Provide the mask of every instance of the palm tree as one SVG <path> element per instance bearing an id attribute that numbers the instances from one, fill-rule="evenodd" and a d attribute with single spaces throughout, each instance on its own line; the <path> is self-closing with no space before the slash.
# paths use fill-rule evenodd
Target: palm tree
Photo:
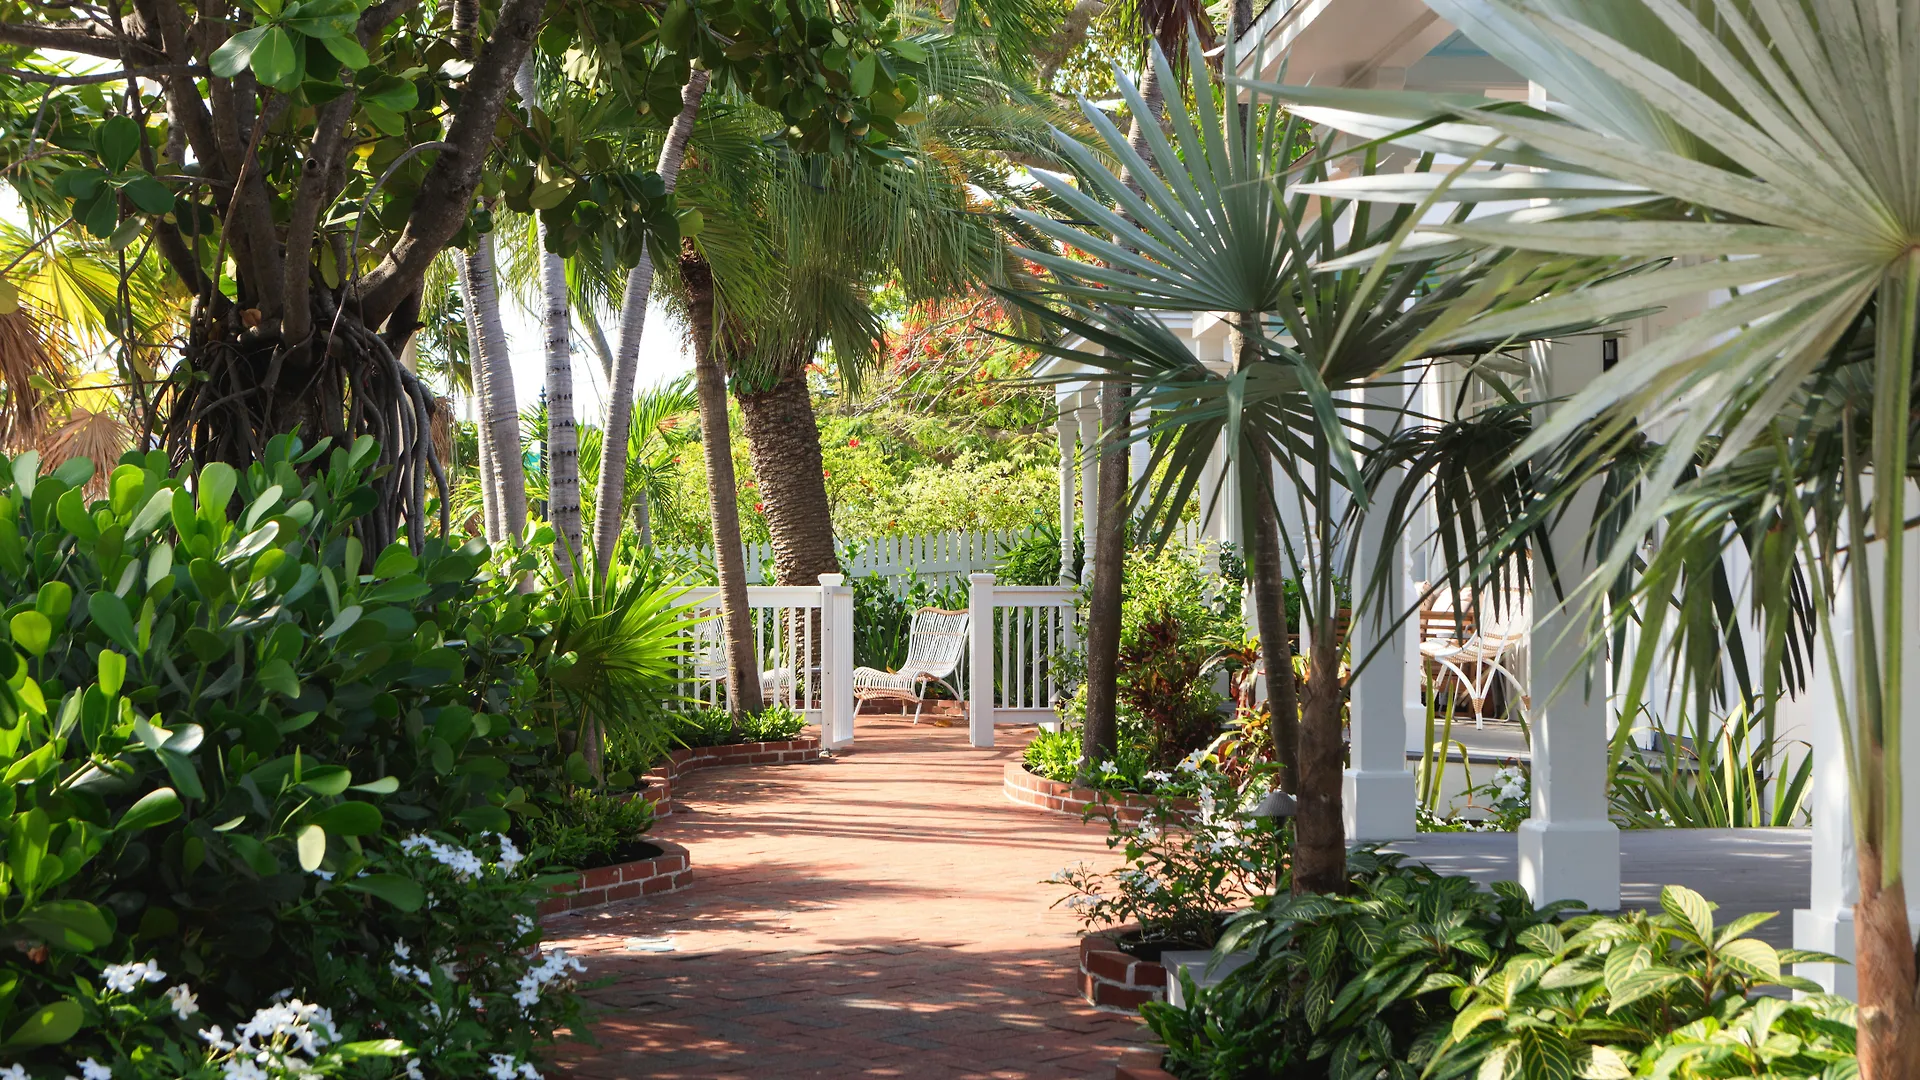
<path id="1" fill-rule="evenodd" d="M 1063 139 L 1063 149 L 1093 181 L 1086 193 L 1052 176 L 1041 178 L 1073 213 L 1070 221 L 1019 215 L 1058 244 L 1101 261 L 1092 263 L 1050 250 L 1022 253 L 1053 272 L 1052 303 L 1021 302 L 1102 352 L 1038 347 L 1139 387 L 1141 405 L 1155 410 L 1155 423 L 1132 439 L 1153 438 L 1150 468 L 1131 494 L 1145 525 L 1164 542 L 1197 488 L 1209 453 L 1223 442 L 1240 478 L 1242 506 L 1278 517 L 1277 495 L 1267 479 L 1277 464 L 1301 496 L 1309 535 L 1277 538 L 1282 555 L 1254 568 L 1275 590 L 1284 565 L 1305 584 L 1301 614 L 1313 647 L 1296 740 L 1298 810 L 1293 869 L 1296 891 L 1342 891 L 1346 854 L 1340 801 L 1343 760 L 1337 584 L 1340 554 L 1356 524 L 1341 503 L 1365 508 L 1369 493 L 1354 435 L 1379 437 L 1378 406 L 1338 395 L 1393 381 L 1405 347 L 1483 274 L 1487 260 L 1417 260 L 1387 275 L 1370 271 L 1372 260 L 1324 275 L 1312 264 L 1364 252 L 1391 239 L 1414 215 L 1411 207 L 1375 216 L 1361 206 L 1303 193 L 1298 186 L 1322 176 L 1328 161 L 1318 154 L 1289 163 L 1301 147 L 1323 145 L 1319 133 L 1267 106 L 1251 110 L 1249 120 L 1215 91 L 1200 48 L 1189 48 L 1193 106 L 1170 104 L 1171 138 L 1150 125 L 1144 135 L 1163 172 L 1154 175 L 1112 121 L 1087 107 L 1108 151 L 1125 164 L 1140 193 L 1081 147 Z M 1234 312 L 1238 347 L 1232 371 L 1215 375 L 1149 313 L 1153 310 Z M 1279 668 L 1286 628 L 1264 623 L 1278 745 L 1288 738 L 1290 669 Z M 1137 113 L 1148 105 L 1123 74 L 1122 91 Z M 1154 61 L 1164 84 L 1172 85 L 1171 65 L 1157 48 Z M 1471 354 L 1485 346 L 1462 342 L 1448 351 Z"/>
<path id="2" fill-rule="evenodd" d="M 1919 474 L 1910 438 L 1916 322 L 1920 317 L 1919 57 L 1912 46 L 1920 0 L 1764 0 L 1618 5 L 1592 0 L 1432 0 L 1437 11 L 1562 103 L 1551 114 L 1414 99 L 1285 89 L 1309 114 L 1326 105 L 1347 111 L 1340 123 L 1474 159 L 1528 164 L 1527 185 L 1561 220 L 1472 219 L 1409 241 L 1505 251 L 1508 266 L 1534 265 L 1571 256 L 1637 272 L 1561 289 L 1548 301 L 1494 292 L 1431 333 L 1423 348 L 1469 334 L 1531 333 L 1552 322 L 1598 321 L 1719 291 L 1733 297 L 1681 322 L 1563 403 L 1518 451 L 1524 456 L 1564 448 L 1570 488 L 1662 423 L 1673 433 L 1649 451 L 1639 490 L 1582 593 L 1593 612 L 1656 530 L 1682 549 L 1721 551 L 1744 531 L 1772 532 L 1759 605 L 1770 655 L 1797 614 L 1784 599 L 1796 560 L 1809 569 L 1803 598 L 1819 628 L 1836 691 L 1852 805 L 1859 892 L 1854 928 L 1860 1007 L 1860 1074 L 1869 1080 L 1909 1076 L 1920 1057 L 1920 996 L 1904 880 L 1902 738 L 1908 703 L 1900 660 L 1910 604 L 1902 537 L 1911 525 L 1907 481 Z M 1369 179 L 1335 188 L 1367 199 L 1424 200 L 1437 185 Z M 1445 196 L 1471 204 L 1514 182 L 1500 172 L 1461 174 Z M 1646 573 L 1633 586 L 1650 608 L 1663 608 L 1673 577 Z M 1728 531 L 1716 508 L 1733 493 L 1751 501 L 1757 516 Z M 1843 660 L 1831 637 L 1836 619 L 1850 620 L 1853 657 Z M 1851 541 L 1879 538 L 1870 569 Z M 1406 133 L 1438 118 L 1454 122 L 1447 130 Z M 1661 660 L 1643 649 L 1634 677 Z"/>
<path id="3" fill-rule="evenodd" d="M 620 339 L 608 380 L 603 463 L 595 495 L 596 505 L 617 507 L 623 504 L 627 426 L 630 420 L 639 348 L 644 333 L 648 301 L 653 290 L 654 264 L 649 250 L 628 275 L 622 303 Z M 682 92 L 682 109 L 675 118 L 662 145 L 656 169 L 670 194 L 675 190 L 697 116 L 711 76 L 705 68 L 694 70 Z M 609 514 L 596 519 L 594 538 L 596 574 L 606 576 L 617 539 L 619 515 Z"/>
<path id="4" fill-rule="evenodd" d="M 688 313 L 695 358 L 695 381 L 708 483 L 717 579 L 719 583 L 724 644 L 727 660 L 726 691 L 729 708 L 735 717 L 758 712 L 765 707 L 747 593 L 727 404 L 726 374 L 719 365 L 717 333 L 729 332 L 716 324 L 716 284 L 712 267 L 693 241 L 685 243 L 678 270 Z M 602 485 L 613 464 L 603 462 Z M 619 515 L 609 514 L 599 520 L 617 522 Z"/>
<path id="5" fill-rule="evenodd" d="M 518 537 L 525 524 L 527 507 L 518 406 L 495 272 L 493 236 L 489 232 L 476 239 L 473 250 L 459 259 L 460 278 L 468 312 L 472 361 L 481 434 L 481 488 L 487 496 L 488 538 L 495 542 Z"/>

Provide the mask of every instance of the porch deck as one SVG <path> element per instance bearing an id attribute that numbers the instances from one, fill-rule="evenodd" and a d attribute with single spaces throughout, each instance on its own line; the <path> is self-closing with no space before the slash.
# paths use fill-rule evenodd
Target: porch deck
<path id="1" fill-rule="evenodd" d="M 1777 912 L 1779 917 L 1761 926 L 1755 935 L 1780 948 L 1791 946 L 1793 909 L 1810 907 L 1811 830 L 1748 828 L 1621 830 L 1622 901 L 1626 907 L 1657 910 L 1661 885 L 1676 884 L 1692 888 L 1720 906 L 1715 919 L 1722 922 L 1753 911 Z M 1438 833 L 1385 845 L 1444 873 L 1468 875 L 1484 884 L 1518 877 L 1517 835 L 1510 833 Z"/>

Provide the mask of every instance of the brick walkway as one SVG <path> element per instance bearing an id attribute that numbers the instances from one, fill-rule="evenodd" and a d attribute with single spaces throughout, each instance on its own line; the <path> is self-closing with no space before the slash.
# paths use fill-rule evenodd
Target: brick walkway
<path id="1" fill-rule="evenodd" d="M 566 1054 L 576 1080 L 755 1077 L 1112 1078 L 1114 1064 L 1148 1039 L 1136 1019 L 1095 1012 L 1077 998 L 1074 964 L 1077 920 L 1049 907 L 1061 890 L 1038 881 L 1071 862 L 1112 863 L 1102 826 L 1014 807 L 1001 793 L 1001 770 L 1026 740 L 1020 729 L 1002 729 L 994 751 L 970 749 L 963 729 L 862 718 L 853 752 L 817 765 L 718 769 L 693 775 L 677 795 L 689 810 L 661 826 L 661 834 L 692 849 L 696 883 L 681 893 L 549 921 L 549 935 L 586 956 L 590 977 L 615 980 L 587 996 L 604 1012 L 593 1030 L 600 1045 Z"/>

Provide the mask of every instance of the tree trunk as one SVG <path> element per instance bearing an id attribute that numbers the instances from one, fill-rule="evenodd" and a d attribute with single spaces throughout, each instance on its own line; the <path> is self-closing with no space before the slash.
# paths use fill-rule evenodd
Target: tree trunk
<path id="1" fill-rule="evenodd" d="M 477 299 L 466 258 L 462 254 L 454 260 L 461 291 L 468 332 L 469 374 L 476 402 L 475 425 L 477 452 L 475 465 L 482 499 L 482 534 L 492 543 L 500 533 L 497 493 L 499 489 L 491 443 L 491 434 L 478 403 L 483 398 L 484 370 L 481 361 L 481 341 L 485 332 L 477 315 Z"/>
<path id="2" fill-rule="evenodd" d="M 1299 711 L 1285 603 L 1284 581 L 1287 577 L 1279 539 L 1279 522 L 1270 491 L 1255 491 L 1247 501 L 1247 516 L 1252 526 L 1252 563 L 1255 620 L 1266 670 L 1268 722 L 1282 790 L 1298 793 Z M 1270 475 L 1269 462 L 1247 462 Z"/>
<path id="3" fill-rule="evenodd" d="M 1903 880 L 1882 886 L 1882 856 L 1878 845 L 1856 842 L 1856 858 L 1861 896 L 1855 907 L 1855 963 L 1858 981 L 1859 1066 L 1861 1080 L 1907 1080 L 1920 1075 L 1920 993 Z"/>
<path id="4" fill-rule="evenodd" d="M 1298 784 L 1292 883 L 1296 893 L 1341 893 L 1346 887 L 1346 850 L 1342 806 L 1345 747 L 1342 726 L 1343 686 L 1338 669 L 1341 643 L 1332 557 L 1333 551 L 1331 456 L 1327 453 L 1324 436 L 1317 437 L 1314 465 L 1314 547 L 1308 554 L 1311 582 L 1303 580 L 1302 623 L 1311 628 L 1308 671 L 1298 739 Z M 1314 589 L 1311 605 L 1307 602 L 1306 587 Z"/>
<path id="5" fill-rule="evenodd" d="M 650 509 L 650 496 L 644 486 L 634 493 L 633 508 L 635 533 L 642 549 L 651 550 L 653 546 Z"/>
<path id="6" fill-rule="evenodd" d="M 482 423 L 489 431 L 501 535 L 493 539 L 518 538 L 525 526 L 527 508 L 517 400 L 495 277 L 493 240 L 490 234 L 478 238 L 472 251 L 465 256 L 467 280 L 481 334 L 477 349 L 469 349 L 475 369 Z"/>
<path id="7" fill-rule="evenodd" d="M 780 585 L 817 585 L 820 574 L 841 572 L 834 544 L 834 534 L 824 477 L 823 453 L 804 368 L 790 371 L 768 390 L 738 394 L 751 463 L 765 507 L 771 536 L 777 580 Z"/>
<path id="8" fill-rule="evenodd" d="M 1089 597 L 1086 639 L 1087 704 L 1083 733 L 1082 770 L 1088 771 L 1117 754 L 1117 699 L 1118 655 L 1122 616 L 1126 518 L 1127 456 L 1116 440 L 1128 424 L 1128 387 L 1124 382 L 1103 382 L 1100 391 L 1102 439 L 1097 493 L 1099 512 L 1093 516 L 1094 534 L 1087 541 L 1087 563 L 1095 573 Z M 1133 116 L 1129 134 L 1130 146 L 1146 160 L 1151 160 L 1143 124 L 1158 121 L 1162 98 L 1156 68 L 1149 62 L 1142 77 L 1141 88 L 1150 116 Z M 1121 179 L 1138 193 L 1138 185 L 1124 170 Z M 1066 558 L 1065 537 L 1061 551 Z"/>
<path id="9" fill-rule="evenodd" d="M 748 602 L 743 548 L 738 512 L 737 484 L 733 464 L 725 376 L 719 366 L 714 338 L 714 284 L 710 266 L 689 248 L 680 259 L 680 272 L 686 294 L 695 358 L 696 389 L 710 500 L 716 569 L 721 595 L 723 633 L 727 658 L 726 690 L 730 709 L 735 716 L 762 711 L 764 704 Z M 617 522 L 617 513 L 605 516 Z"/>
<path id="10" fill-rule="evenodd" d="M 645 327 L 647 303 L 652 289 L 653 267 L 650 255 L 645 253 L 628 277 L 624 296 L 619 350 L 608 382 L 601 469 L 596 490 L 596 516 L 594 538 L 596 575 L 603 580 L 609 570 L 622 515 L 627 455 L 638 353 Z M 700 103 L 710 79 L 710 71 L 695 69 L 682 91 L 683 107 L 669 131 L 656 168 L 669 193 L 674 190 Z"/>
<path id="11" fill-rule="evenodd" d="M 582 537 L 577 428 L 575 418 L 571 356 L 571 316 L 564 257 L 548 250 L 545 223 L 536 224 L 544 304 L 545 395 L 548 428 L 541 462 L 548 475 L 548 500 L 546 518 L 554 531 L 554 559 L 568 579 L 573 579 L 580 560 Z M 537 96 L 537 82 L 531 57 L 522 65 L 516 85 L 531 123 Z M 590 764 L 598 756 L 590 751 Z"/>

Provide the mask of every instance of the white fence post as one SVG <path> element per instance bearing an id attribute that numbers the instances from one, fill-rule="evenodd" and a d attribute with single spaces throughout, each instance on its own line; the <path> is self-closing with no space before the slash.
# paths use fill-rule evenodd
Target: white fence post
<path id="1" fill-rule="evenodd" d="M 823 747 L 837 749 L 852 744 L 854 733 L 853 669 L 854 665 L 853 630 L 854 613 L 852 588 L 841 574 L 822 574 L 819 578 L 822 590 L 823 662 L 821 676 L 822 694 L 821 742 Z"/>
<path id="2" fill-rule="evenodd" d="M 994 614 L 995 610 L 994 595 L 995 574 L 988 572 L 977 572 L 969 575 L 970 651 L 968 702 L 969 742 L 976 747 L 992 747 L 994 743 Z"/>

